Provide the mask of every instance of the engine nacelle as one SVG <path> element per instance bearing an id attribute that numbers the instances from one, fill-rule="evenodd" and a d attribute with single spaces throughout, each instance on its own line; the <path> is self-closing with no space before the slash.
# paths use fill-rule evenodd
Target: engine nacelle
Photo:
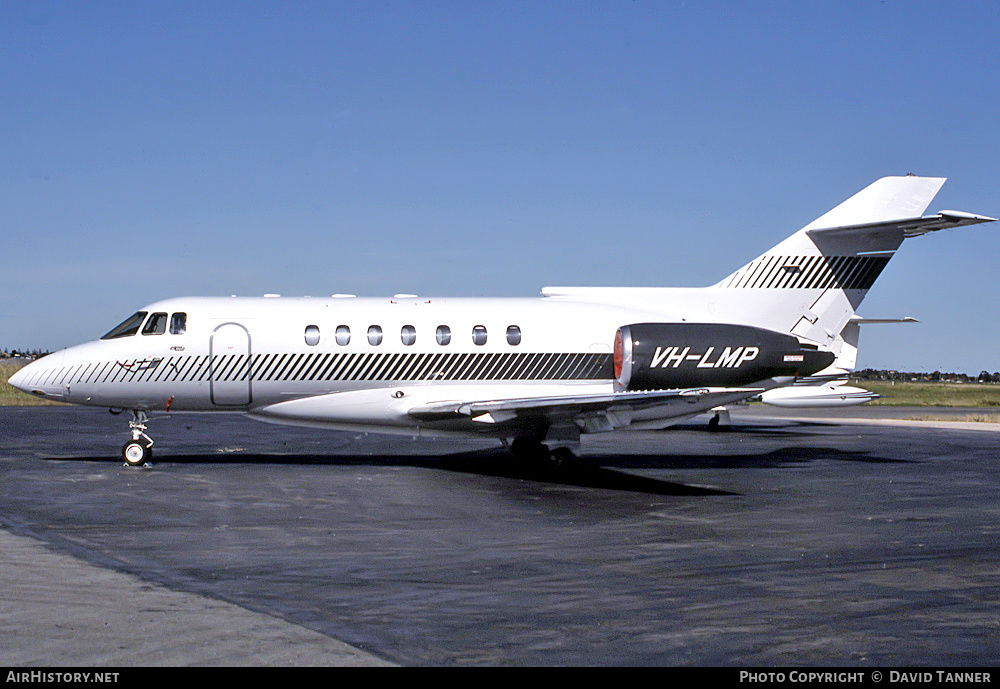
<path id="1" fill-rule="evenodd" d="M 728 324 L 664 323 L 641 323 L 620 327 L 615 336 L 614 357 L 615 389 L 620 391 L 676 389 L 700 387 L 738 387 L 775 377 L 806 376 L 822 370 L 834 362 L 835 354 L 801 346 L 795 336 L 750 326 Z"/>

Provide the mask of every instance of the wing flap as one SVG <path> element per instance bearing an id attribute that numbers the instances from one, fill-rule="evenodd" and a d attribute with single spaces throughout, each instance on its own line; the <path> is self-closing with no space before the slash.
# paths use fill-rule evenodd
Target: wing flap
<path id="1" fill-rule="evenodd" d="M 716 406 L 755 396 L 763 392 L 764 388 L 694 388 L 683 390 L 663 390 L 502 399 L 460 402 L 454 401 L 417 406 L 407 410 L 410 416 L 421 421 L 436 421 L 459 417 L 468 417 L 479 423 L 503 423 L 526 418 L 544 418 L 551 422 L 571 422 L 586 432 L 603 431 L 630 424 L 636 413 L 652 411 L 652 417 L 660 420 L 693 415 Z"/>

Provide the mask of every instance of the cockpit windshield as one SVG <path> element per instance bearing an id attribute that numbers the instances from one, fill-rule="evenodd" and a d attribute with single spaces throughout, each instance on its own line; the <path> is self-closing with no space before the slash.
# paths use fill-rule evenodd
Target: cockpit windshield
<path id="1" fill-rule="evenodd" d="M 138 331 L 148 312 L 144 311 L 139 311 L 132 315 L 101 338 L 103 340 L 113 339 L 135 335 Z"/>

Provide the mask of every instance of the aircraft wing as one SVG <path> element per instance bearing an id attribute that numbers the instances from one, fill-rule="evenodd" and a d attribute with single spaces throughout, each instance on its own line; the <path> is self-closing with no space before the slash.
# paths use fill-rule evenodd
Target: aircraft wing
<path id="1" fill-rule="evenodd" d="M 518 398 L 472 401 L 454 401 L 417 406 L 408 411 L 409 415 L 422 421 L 436 421 L 459 417 L 467 417 L 476 422 L 493 424 L 513 421 L 543 418 L 554 424 L 571 422 L 585 432 L 609 431 L 631 423 L 635 415 L 653 409 L 652 419 L 662 420 L 690 416 L 718 406 L 763 393 L 763 388 L 694 388 L 685 390 L 641 391 L 595 394 Z"/>

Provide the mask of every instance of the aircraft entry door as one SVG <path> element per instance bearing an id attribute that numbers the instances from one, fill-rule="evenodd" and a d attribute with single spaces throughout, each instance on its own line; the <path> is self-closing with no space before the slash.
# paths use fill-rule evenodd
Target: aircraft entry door
<path id="1" fill-rule="evenodd" d="M 213 404 L 220 406 L 247 406 L 251 400 L 250 360 L 251 352 L 250 334 L 245 327 L 237 323 L 225 323 L 216 328 L 210 338 L 211 367 L 210 372 L 210 393 Z"/>

